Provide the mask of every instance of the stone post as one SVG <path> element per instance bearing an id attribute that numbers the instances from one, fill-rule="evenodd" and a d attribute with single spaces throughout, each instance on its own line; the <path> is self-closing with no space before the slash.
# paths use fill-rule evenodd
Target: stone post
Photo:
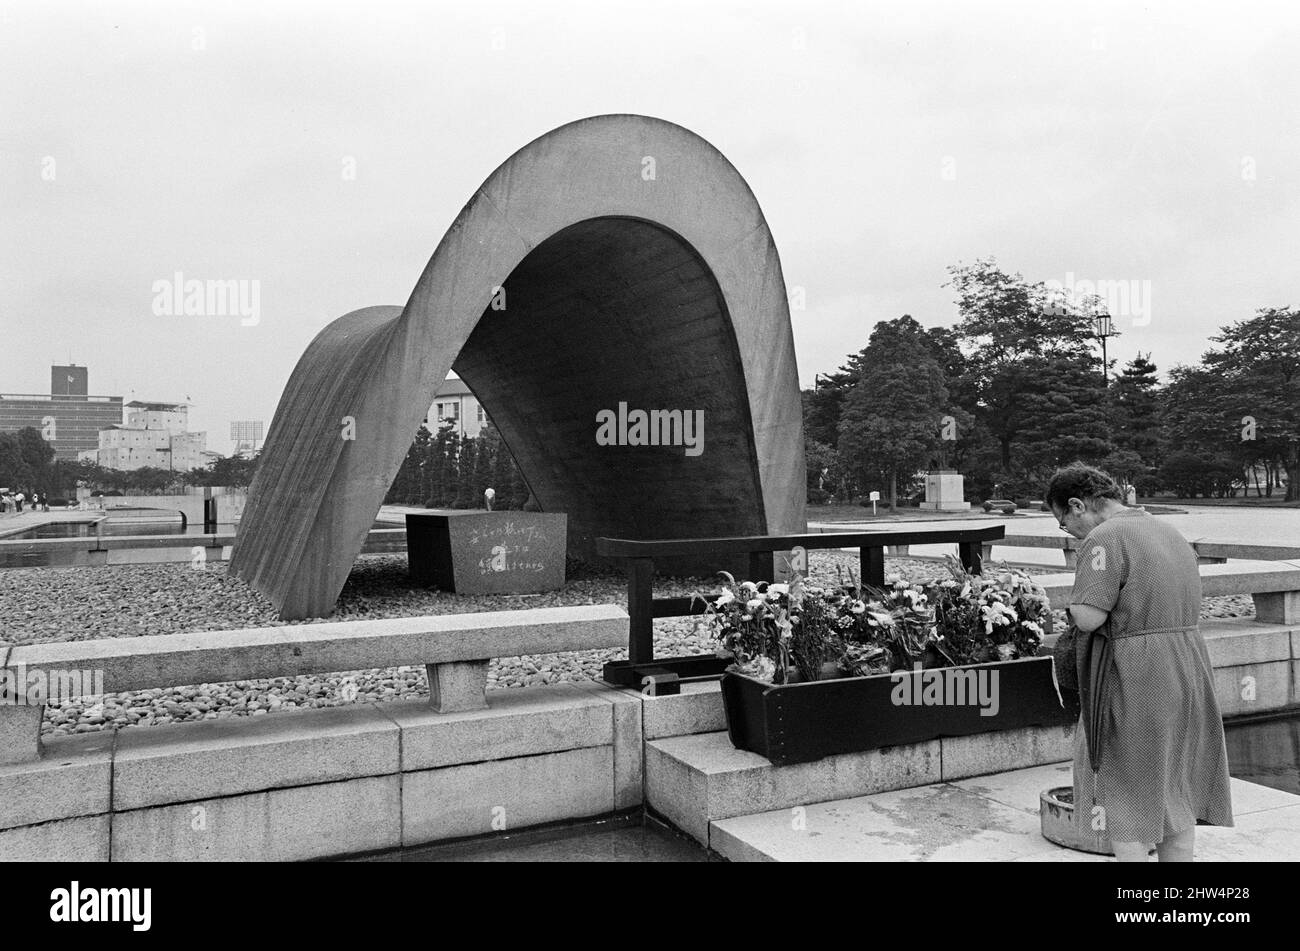
<path id="1" fill-rule="evenodd" d="M 430 704 L 438 713 L 445 713 L 484 709 L 488 706 L 485 696 L 489 660 L 471 661 L 426 665 L 430 692 Z"/>

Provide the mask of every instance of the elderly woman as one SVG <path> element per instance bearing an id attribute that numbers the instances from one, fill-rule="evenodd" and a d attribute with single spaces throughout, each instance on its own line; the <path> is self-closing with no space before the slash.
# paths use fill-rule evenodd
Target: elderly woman
<path id="1" fill-rule="evenodd" d="M 1082 540 L 1069 611 L 1080 633 L 1077 656 L 1082 715 L 1074 762 L 1076 816 L 1107 833 L 1119 861 L 1147 861 L 1153 845 L 1162 861 L 1192 861 L 1195 824 L 1233 826 L 1225 739 L 1206 646 L 1198 628 L 1201 588 L 1196 556 L 1178 530 L 1143 511 L 1124 506 L 1119 486 L 1103 471 L 1077 463 L 1054 473 L 1045 499 L 1063 531 Z"/>

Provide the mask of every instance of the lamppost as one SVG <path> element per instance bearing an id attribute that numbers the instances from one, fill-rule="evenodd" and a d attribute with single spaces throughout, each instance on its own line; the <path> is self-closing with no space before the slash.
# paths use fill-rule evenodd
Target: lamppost
<path id="1" fill-rule="evenodd" d="M 1102 313 L 1093 318 L 1093 328 L 1096 336 L 1101 342 L 1103 362 L 1103 385 L 1108 387 L 1107 339 L 1115 334 L 1112 318 L 1108 313 Z"/>

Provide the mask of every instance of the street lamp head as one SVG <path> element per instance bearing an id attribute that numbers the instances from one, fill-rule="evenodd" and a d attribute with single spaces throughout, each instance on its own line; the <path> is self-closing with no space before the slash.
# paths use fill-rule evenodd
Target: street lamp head
<path id="1" fill-rule="evenodd" d="M 1112 318 L 1108 313 L 1104 313 L 1097 316 L 1093 319 L 1094 328 L 1097 336 L 1104 339 L 1105 338 L 1114 335 L 1113 328 Z"/>

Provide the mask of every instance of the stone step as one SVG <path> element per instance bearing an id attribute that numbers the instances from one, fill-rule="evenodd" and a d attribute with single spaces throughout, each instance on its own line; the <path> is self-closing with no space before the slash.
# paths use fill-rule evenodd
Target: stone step
<path id="1" fill-rule="evenodd" d="M 649 807 L 703 844 L 710 845 L 710 824 L 723 819 L 918 786 L 1071 759 L 1074 724 L 1054 727 L 1029 728 L 949 738 L 828 757 L 813 762 L 776 767 L 767 758 L 734 748 L 725 731 L 649 740 L 645 747 L 645 799 Z"/>
<path id="2" fill-rule="evenodd" d="M 942 783 L 712 821 L 709 847 L 731 861 L 1038 861 L 1099 862 L 1113 859 L 1056 846 L 1042 836 L 1038 809 L 1039 795 L 1044 789 L 1071 784 L 1071 764 L 1059 763 Z M 1196 859 L 1210 861 L 1295 861 L 1300 858 L 1300 796 L 1235 779 L 1231 780 L 1235 827 L 1202 827 L 1197 830 Z"/>

